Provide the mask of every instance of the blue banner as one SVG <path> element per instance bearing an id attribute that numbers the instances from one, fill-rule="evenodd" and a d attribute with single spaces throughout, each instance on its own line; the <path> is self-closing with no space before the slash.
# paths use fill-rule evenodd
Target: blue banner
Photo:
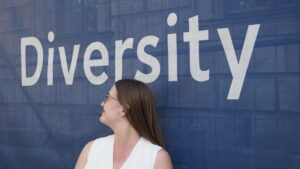
<path id="1" fill-rule="evenodd" d="M 100 103 L 115 81 L 124 78 L 136 79 L 144 82 L 152 89 L 157 102 L 158 114 L 164 140 L 175 169 L 300 169 L 300 4 L 299 0 L 116 0 L 38 0 L 24 1 L 0 0 L 0 169 L 72 169 L 84 145 L 90 140 L 109 135 L 113 131 L 98 121 L 102 108 Z"/>

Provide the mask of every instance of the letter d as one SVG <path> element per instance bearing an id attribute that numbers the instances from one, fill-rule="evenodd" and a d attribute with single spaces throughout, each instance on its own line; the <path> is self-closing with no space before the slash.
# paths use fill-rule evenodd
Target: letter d
<path id="1" fill-rule="evenodd" d="M 42 68 L 43 62 L 43 50 L 42 46 L 40 42 L 37 38 L 33 37 L 28 37 L 24 38 L 21 38 L 21 68 L 22 82 L 22 86 L 31 86 L 35 84 L 38 80 L 40 76 Z M 32 75 L 34 76 L 28 77 L 26 75 L 26 47 L 30 45 L 32 46 L 36 49 L 37 53 L 37 66 L 34 74 Z"/>

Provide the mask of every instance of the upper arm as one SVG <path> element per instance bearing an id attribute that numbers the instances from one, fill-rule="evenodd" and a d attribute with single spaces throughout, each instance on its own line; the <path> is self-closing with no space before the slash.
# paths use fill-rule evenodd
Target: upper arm
<path id="1" fill-rule="evenodd" d="M 75 169 L 84 169 L 85 166 L 87 161 L 87 157 L 90 149 L 94 141 L 91 141 L 85 145 L 79 156 L 75 166 Z"/>
<path id="2" fill-rule="evenodd" d="M 160 149 L 157 154 L 157 156 L 155 162 L 154 169 L 173 169 L 173 168 L 170 156 L 169 156 L 168 152 L 163 149 Z"/>

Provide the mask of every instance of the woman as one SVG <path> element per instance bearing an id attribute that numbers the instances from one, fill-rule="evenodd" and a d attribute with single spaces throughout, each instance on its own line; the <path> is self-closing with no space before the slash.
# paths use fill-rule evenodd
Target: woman
<path id="1" fill-rule="evenodd" d="M 76 164 L 75 169 L 173 169 L 169 154 L 163 148 L 163 142 L 156 117 L 155 106 L 154 99 L 150 89 L 143 83 L 139 81 L 130 79 L 122 79 L 115 83 L 101 104 L 103 108 L 103 112 L 99 120 L 113 130 L 114 134 L 112 135 L 96 139 L 86 144 L 81 153 Z"/>

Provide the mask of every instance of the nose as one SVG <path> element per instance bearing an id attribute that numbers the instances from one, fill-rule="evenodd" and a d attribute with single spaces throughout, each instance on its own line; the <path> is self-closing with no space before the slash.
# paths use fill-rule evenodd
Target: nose
<path id="1" fill-rule="evenodd" d="M 104 106 L 104 102 L 103 100 L 100 104 L 101 108 L 102 107 Z"/>

